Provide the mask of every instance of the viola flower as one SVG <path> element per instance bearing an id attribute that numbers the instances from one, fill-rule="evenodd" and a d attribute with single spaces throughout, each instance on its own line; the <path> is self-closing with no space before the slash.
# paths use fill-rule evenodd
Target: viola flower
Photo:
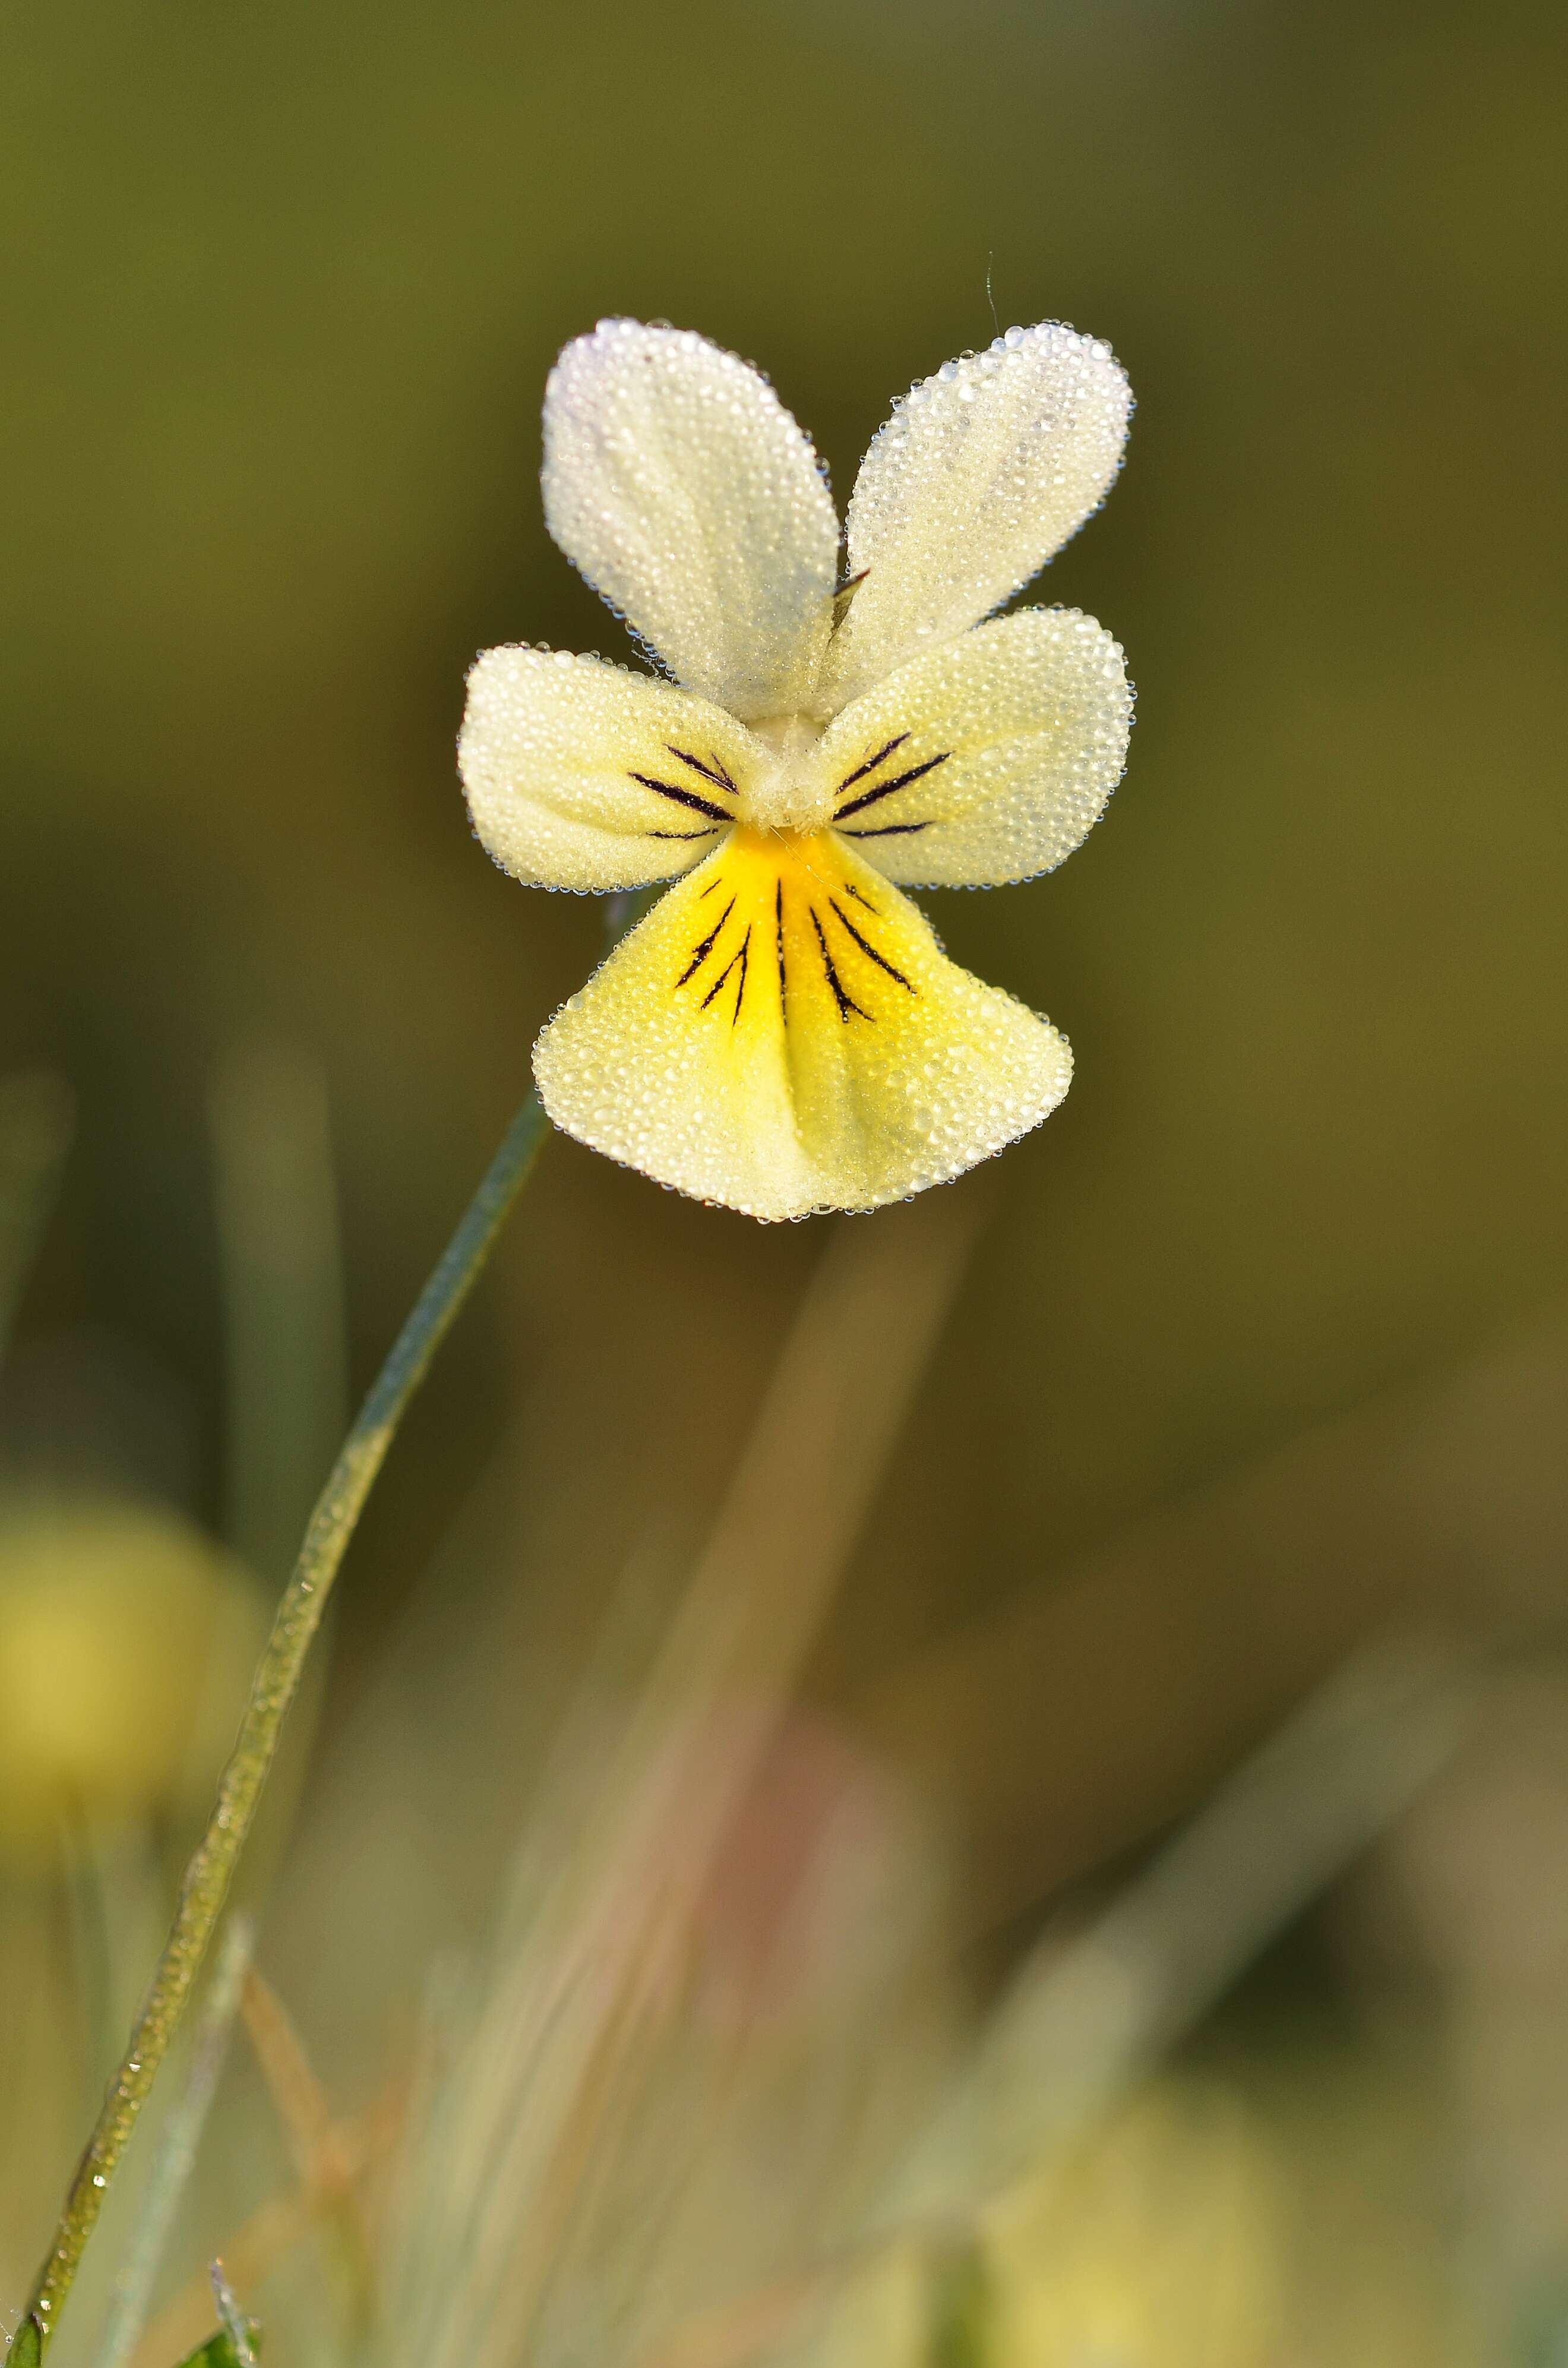
<path id="1" fill-rule="evenodd" d="M 871 443 L 847 510 L 847 580 L 838 586 L 839 523 L 813 448 L 758 371 L 694 334 L 611 319 L 564 348 L 546 388 L 542 484 L 550 532 L 673 681 L 586 657 L 515 645 L 484 652 L 472 668 L 459 757 L 476 831 L 500 866 L 527 883 L 591 894 L 676 882 L 540 1036 L 533 1064 L 546 1110 L 565 1133 L 681 1191 L 768 1220 L 878 1206 L 953 1178 L 1039 1124 L 1065 1095 L 1073 1065 L 1067 1042 L 1046 1019 L 950 962 L 905 887 L 1003 885 L 1054 869 L 1086 836 L 1121 775 L 1132 706 L 1120 649 L 1091 618 L 1056 607 L 992 618 L 1098 506 L 1119 467 L 1131 398 L 1108 347 L 1056 323 L 1013 330 L 913 388 Z"/>

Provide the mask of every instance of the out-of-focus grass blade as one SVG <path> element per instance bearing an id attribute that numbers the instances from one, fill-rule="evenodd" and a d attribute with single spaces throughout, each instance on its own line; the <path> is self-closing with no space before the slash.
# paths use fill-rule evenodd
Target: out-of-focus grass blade
<path id="1" fill-rule="evenodd" d="M 256 1042 L 234 1048 L 217 1066 L 210 1096 L 227 1360 L 226 1452 L 229 1542 L 254 1570 L 279 1584 L 288 1575 L 301 1532 L 347 1422 L 341 1258 L 326 1082 L 319 1062 L 299 1047 Z"/>
<path id="2" fill-rule="evenodd" d="M 228 2345 L 229 2357 L 236 2368 L 256 2368 L 256 2354 L 252 2335 L 252 2326 L 241 2313 L 220 2260 L 211 2262 L 210 2274 L 214 2301 L 222 2324 L 222 2335 Z"/>
<path id="3" fill-rule="evenodd" d="M 315 2227 L 320 2203 L 314 2193 L 292 2188 L 263 2203 L 224 2240 L 222 2258 L 244 2287 L 259 2286 Z M 180 2291 L 155 2320 L 132 2356 L 131 2368 L 167 2368 L 168 2360 L 194 2343 L 210 2311 L 210 2279 L 202 2274 Z M 404 2107 L 401 2092 L 396 2092 L 363 2114 L 335 2128 L 334 2143 L 355 2178 L 369 2175 L 376 2165 L 384 2164 L 397 2144 Z"/>
<path id="4" fill-rule="evenodd" d="M 247 2363 L 253 2363 L 261 2348 L 262 2339 L 260 2327 L 256 2322 L 246 2322 L 244 2329 L 246 2348 L 243 2356 L 237 2350 L 233 2337 L 226 2328 L 221 2328 L 179 2363 L 179 2368 L 247 2368 Z"/>
<path id="5" fill-rule="evenodd" d="M 960 2238 L 957 2244 L 938 2251 L 931 2266 L 928 2301 L 930 2314 L 929 2368 L 987 2368 L 994 2349 L 990 2324 L 994 2304 L 987 2264 L 977 2244 Z"/>
<path id="6" fill-rule="evenodd" d="M 132 2355 L 145 2322 L 155 2279 L 191 2169 L 220 2077 L 254 1941 L 254 1927 L 248 1916 L 234 1915 L 224 1934 L 184 2086 L 167 2121 L 141 2215 L 117 2289 L 103 2353 L 102 2368 L 122 2368 Z"/>
<path id="7" fill-rule="evenodd" d="M 557 2294 L 653 2062 L 690 1918 L 731 1812 L 761 1760 L 849 1554 L 957 1285 L 983 1201 L 971 1192 L 842 1226 L 830 1238 L 712 1531 L 563 1861 L 499 1937 L 489 1995 L 476 2002 L 461 2050 L 431 2100 L 401 2211 L 400 2287 L 390 2310 L 387 2368 L 460 2368 L 477 2359 L 523 2357 Z M 722 1712 L 722 1748 L 702 1750 Z"/>
<path id="8" fill-rule="evenodd" d="M 315 1499 L 348 1423 L 347 1346 L 338 1199 L 327 1079 L 322 1062 L 303 1045 L 258 1039 L 234 1044 L 214 1064 L 208 1098 L 222 1292 L 225 1366 L 223 1522 L 226 1543 L 269 1587 L 284 1585 Z M 309 1663 L 249 1857 L 253 1897 L 263 1892 L 294 1819 L 330 1660 L 336 1610 L 329 1606 L 323 1634 Z"/>
<path id="9" fill-rule="evenodd" d="M 74 1099 L 65 1081 L 48 1072 L 22 1072 L 0 1078 L 0 1359 L 5 1355 L 16 1310 L 52 1204 L 74 1125 Z"/>
<path id="10" fill-rule="evenodd" d="M 374 2258 L 370 2237 L 360 2210 L 350 2154 L 334 2123 L 329 2100 L 283 2002 L 254 1967 L 242 1984 L 241 2010 L 250 2041 L 289 2141 L 301 2190 L 317 2199 L 317 2225 L 350 2327 L 360 2335 L 369 2328 L 374 2314 Z"/>
<path id="11" fill-rule="evenodd" d="M 1065 1945 L 1051 1936 L 1024 1963 L 969 2074 L 930 2128 L 896 2185 L 891 2203 L 894 2218 L 965 2209 L 1073 2138 L 1202 2016 L 1268 1941 L 1391 1822 L 1445 1765 L 1470 1731 L 1485 1680 L 1472 1667 L 1418 1650 L 1392 1646 L 1359 1655 L 1246 1763 L 1084 1936 Z"/>
<path id="12" fill-rule="evenodd" d="M 949 2262 L 983 2210 L 1021 2172 L 1049 2167 L 1214 2004 L 1261 1948 L 1420 1793 L 1471 1733 L 1487 1679 L 1474 1665 L 1410 1645 L 1358 1655 L 1260 1749 L 1086 1932 L 1067 1943 L 1049 1935 L 1020 1968 L 978 2050 L 901 2168 L 859 2237 L 793 2276 L 695 2319 L 643 2358 L 641 2368 L 738 2368 L 801 2333 L 850 2271 L 903 2239 L 926 2239 Z M 949 2356 L 976 2327 L 968 2309 L 949 2328 Z"/>

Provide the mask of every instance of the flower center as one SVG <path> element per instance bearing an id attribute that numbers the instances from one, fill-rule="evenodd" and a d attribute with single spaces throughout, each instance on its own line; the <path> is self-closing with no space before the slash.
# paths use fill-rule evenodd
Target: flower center
<path id="1" fill-rule="evenodd" d="M 741 792 L 738 819 L 757 831 L 789 830 L 810 836 L 826 827 L 833 816 L 833 795 L 817 754 L 822 736 L 822 727 L 804 715 L 795 714 L 753 724 L 750 728 L 767 752 L 767 760 Z"/>

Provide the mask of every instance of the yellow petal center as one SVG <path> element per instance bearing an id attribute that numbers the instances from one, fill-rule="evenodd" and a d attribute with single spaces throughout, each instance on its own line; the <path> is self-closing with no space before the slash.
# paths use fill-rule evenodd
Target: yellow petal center
<path id="1" fill-rule="evenodd" d="M 686 1191 L 771 1219 L 828 1208 L 869 1209 L 958 1174 L 1037 1123 L 1065 1092 L 1072 1064 L 1064 1041 L 1041 1018 L 947 961 L 926 919 L 840 835 L 740 825 L 662 899 L 545 1030 L 535 1051 L 536 1075 L 552 1120 L 585 1141 Z"/>

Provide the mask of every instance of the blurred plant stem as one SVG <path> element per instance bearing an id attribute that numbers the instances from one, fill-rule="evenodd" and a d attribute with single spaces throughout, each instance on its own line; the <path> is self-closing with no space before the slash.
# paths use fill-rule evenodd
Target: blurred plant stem
<path id="1" fill-rule="evenodd" d="M 53 1201 L 74 1128 L 74 1099 L 65 1082 L 46 1072 L 21 1072 L 0 1077 L 0 1357 L 8 1345 L 12 1321 Z"/>
<path id="2" fill-rule="evenodd" d="M 329 1086 L 324 1064 L 307 1045 L 253 1037 L 232 1043 L 219 1055 L 209 1081 L 208 1104 L 225 1352 L 223 1502 L 225 1541 L 273 1594 L 288 1581 L 302 1531 L 351 1417 L 342 1251 Z M 267 1807 L 248 1844 L 252 1889 L 262 1894 L 292 1827 L 326 1693 L 333 1651 L 335 1598 L 313 1645 L 303 1682 L 290 1714 L 288 1739 L 268 1779 Z"/>
<path id="3" fill-rule="evenodd" d="M 226 1539 L 243 1561 L 275 1586 L 289 1576 L 299 1537 L 347 1423 L 344 1300 L 328 1087 L 323 1064 L 303 1046 L 253 1040 L 230 1047 L 215 1067 L 209 1094 L 226 1351 Z"/>
<path id="4" fill-rule="evenodd" d="M 325 1600 L 359 1516 L 404 1413 L 486 1258 L 537 1154 L 548 1122 L 532 1092 L 506 1135 L 450 1242 L 406 1321 L 344 1444 L 316 1507 L 255 1678 L 249 1701 L 205 1834 L 186 1871 L 170 1932 L 122 2061 L 77 2169 L 18 2339 L 32 2324 L 41 2348 L 51 2337 L 107 2190 L 181 2018 L 256 1813 Z"/>

